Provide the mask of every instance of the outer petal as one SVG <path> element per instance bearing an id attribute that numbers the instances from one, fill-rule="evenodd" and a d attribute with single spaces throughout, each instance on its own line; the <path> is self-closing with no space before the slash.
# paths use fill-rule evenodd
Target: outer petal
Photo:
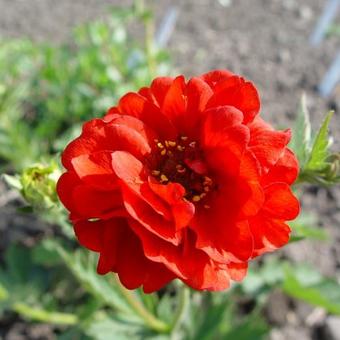
<path id="1" fill-rule="evenodd" d="M 299 207 L 299 202 L 292 192 L 289 186 L 285 183 L 275 183 L 264 188 L 265 196 L 265 202 L 263 206 L 263 213 L 274 218 L 285 220 L 293 220 L 298 216 L 300 208 Z"/>
<path id="2" fill-rule="evenodd" d="M 270 168 L 268 173 L 262 178 L 263 185 L 267 185 L 273 182 L 283 182 L 288 184 L 292 184 L 296 179 L 298 175 L 299 169 L 298 162 L 293 152 L 287 148 L 285 148 L 283 153 L 279 159 L 274 166 Z"/>
<path id="3" fill-rule="evenodd" d="M 265 123 L 263 121 L 261 118 L 257 117 L 254 122 L 248 125 L 250 130 L 250 140 L 249 145 L 250 149 L 259 161 L 263 170 L 264 174 L 268 172 L 271 167 L 276 164 L 285 151 L 285 148 L 289 141 L 291 136 L 290 130 L 280 131 L 275 131 Z"/>
<path id="4" fill-rule="evenodd" d="M 84 154 L 73 158 L 71 162 L 74 169 L 80 180 L 85 184 L 87 184 L 99 190 L 109 191 L 113 190 L 118 189 L 117 178 L 113 170 L 112 165 L 111 153 L 104 151 L 98 151 L 91 154 Z"/>
<path id="5" fill-rule="evenodd" d="M 290 229 L 288 225 L 281 220 L 270 219 L 266 216 L 260 214 L 254 218 L 250 219 L 249 223 L 251 231 L 254 237 L 254 249 L 253 258 L 267 252 L 269 252 L 281 247 L 288 243 L 290 234 Z"/>
<path id="6" fill-rule="evenodd" d="M 211 260 L 203 251 L 196 249 L 194 245 L 195 241 L 193 233 L 187 232 L 185 242 L 179 247 L 174 246 L 157 238 L 142 227 L 137 222 L 130 222 L 130 225 L 140 238 L 142 242 L 145 255 L 153 261 L 163 263 L 173 272 L 186 283 L 195 289 L 204 290 L 204 289 L 215 290 L 220 290 L 228 288 L 230 283 L 230 278 L 227 269 L 224 265 L 220 265 Z"/>
<path id="7" fill-rule="evenodd" d="M 225 105 L 233 106 L 239 110 L 244 113 L 244 122 L 246 123 L 251 122 L 258 113 L 260 108 L 260 102 L 258 94 L 256 89 L 254 85 L 250 82 L 244 80 L 244 79 L 237 76 L 231 76 L 222 81 L 215 84 L 213 88 L 214 94 L 210 99 L 206 107 L 215 107 Z"/>
<path id="8" fill-rule="evenodd" d="M 105 222 L 101 221 L 92 221 L 94 222 L 86 221 L 79 221 L 74 224 L 74 230 L 77 238 L 80 244 L 85 247 L 93 251 L 100 252 L 102 248 L 102 235 L 104 232 Z"/>
<path id="9" fill-rule="evenodd" d="M 142 250 L 141 243 L 134 233 L 130 230 L 125 220 L 121 219 L 113 219 L 108 221 L 86 222 L 77 223 L 75 227 L 76 234 L 81 244 L 90 249 L 100 253 L 97 270 L 99 274 L 105 274 L 111 271 L 117 272 L 123 285 L 130 289 L 134 289 L 142 285 L 146 293 L 152 292 L 161 288 L 170 281 L 175 278 L 175 275 L 167 269 L 164 265 L 150 261 L 145 256 Z"/>
<path id="10" fill-rule="evenodd" d="M 200 76 L 200 78 L 206 82 L 212 89 L 218 84 L 228 79 L 234 75 L 231 71 L 225 70 L 214 70 Z"/>

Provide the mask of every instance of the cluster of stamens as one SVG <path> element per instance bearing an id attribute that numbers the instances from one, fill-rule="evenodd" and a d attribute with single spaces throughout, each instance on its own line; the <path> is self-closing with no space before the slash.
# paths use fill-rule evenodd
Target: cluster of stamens
<path id="1" fill-rule="evenodd" d="M 154 140 L 157 151 L 154 155 L 151 168 L 155 169 L 150 172 L 160 183 L 165 184 L 172 182 L 180 183 L 186 190 L 185 199 L 195 203 L 200 202 L 205 199 L 210 192 L 214 189 L 214 184 L 212 179 L 206 175 L 193 170 L 190 166 L 190 162 L 202 158 L 196 141 L 189 141 L 188 136 L 180 136 L 176 141 L 170 140 L 160 141 L 156 139 Z M 211 207 L 207 204 L 203 204 L 204 208 L 208 209 Z"/>

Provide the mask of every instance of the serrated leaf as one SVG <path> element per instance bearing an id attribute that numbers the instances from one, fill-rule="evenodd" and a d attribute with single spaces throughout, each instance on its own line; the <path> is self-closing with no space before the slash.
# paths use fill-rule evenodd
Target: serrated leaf
<path id="1" fill-rule="evenodd" d="M 291 147 L 297 156 L 301 167 L 305 164 L 310 151 L 311 145 L 311 127 L 310 118 L 306 103 L 306 97 L 307 96 L 303 95 L 300 102 L 300 105 L 295 124 L 293 128 L 292 134 L 292 138 L 289 146 Z"/>
<path id="2" fill-rule="evenodd" d="M 313 144 L 309 158 L 306 164 L 305 169 L 311 171 L 321 170 L 325 167 L 325 163 L 326 159 L 329 155 L 328 150 L 330 143 L 330 139 L 328 134 L 329 124 L 334 112 L 330 111 L 327 115 L 322 124 L 317 134 Z"/>

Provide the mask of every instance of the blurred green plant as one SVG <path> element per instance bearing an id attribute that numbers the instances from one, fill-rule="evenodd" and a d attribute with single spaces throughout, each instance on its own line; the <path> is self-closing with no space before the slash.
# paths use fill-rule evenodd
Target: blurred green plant
<path id="1" fill-rule="evenodd" d="M 166 52 L 153 45 L 153 18 L 151 12 L 138 3 L 125 9 L 114 8 L 106 19 L 89 23 L 75 29 L 72 40 L 67 44 L 60 46 L 49 44 L 38 44 L 25 40 L 0 40 L 0 166 L 7 171 L 10 167 L 20 170 L 62 149 L 67 142 L 79 133 L 80 123 L 95 116 L 103 115 L 109 106 L 113 106 L 119 97 L 150 82 L 155 75 L 169 74 L 169 59 Z M 130 24 L 145 27 L 144 44 L 133 38 L 129 32 Z"/>

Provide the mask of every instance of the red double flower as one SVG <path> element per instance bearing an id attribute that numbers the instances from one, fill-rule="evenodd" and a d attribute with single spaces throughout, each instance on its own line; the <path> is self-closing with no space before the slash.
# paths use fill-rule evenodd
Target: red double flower
<path id="1" fill-rule="evenodd" d="M 124 285 L 131 290 L 142 285 L 146 293 L 159 289 L 173 279 L 178 278 L 193 288 L 201 290 L 221 290 L 230 286 L 230 280 L 242 280 L 246 273 L 249 260 L 263 253 L 279 248 L 289 241 L 290 228 L 285 221 L 295 219 L 299 211 L 299 204 L 289 188 L 298 175 L 298 165 L 295 156 L 287 147 L 290 137 L 290 130 L 276 131 L 258 116 L 260 103 L 257 91 L 252 83 L 227 71 L 217 70 L 185 81 L 184 76 L 155 78 L 150 87 L 144 87 L 137 93 L 129 93 L 122 97 L 116 107 L 111 108 L 103 119 L 94 119 L 84 124 L 82 134 L 68 145 L 62 155 L 62 163 L 67 170 L 59 180 L 57 188 L 60 199 L 68 210 L 79 242 L 89 249 L 99 253 L 98 273 L 116 272 Z"/>

